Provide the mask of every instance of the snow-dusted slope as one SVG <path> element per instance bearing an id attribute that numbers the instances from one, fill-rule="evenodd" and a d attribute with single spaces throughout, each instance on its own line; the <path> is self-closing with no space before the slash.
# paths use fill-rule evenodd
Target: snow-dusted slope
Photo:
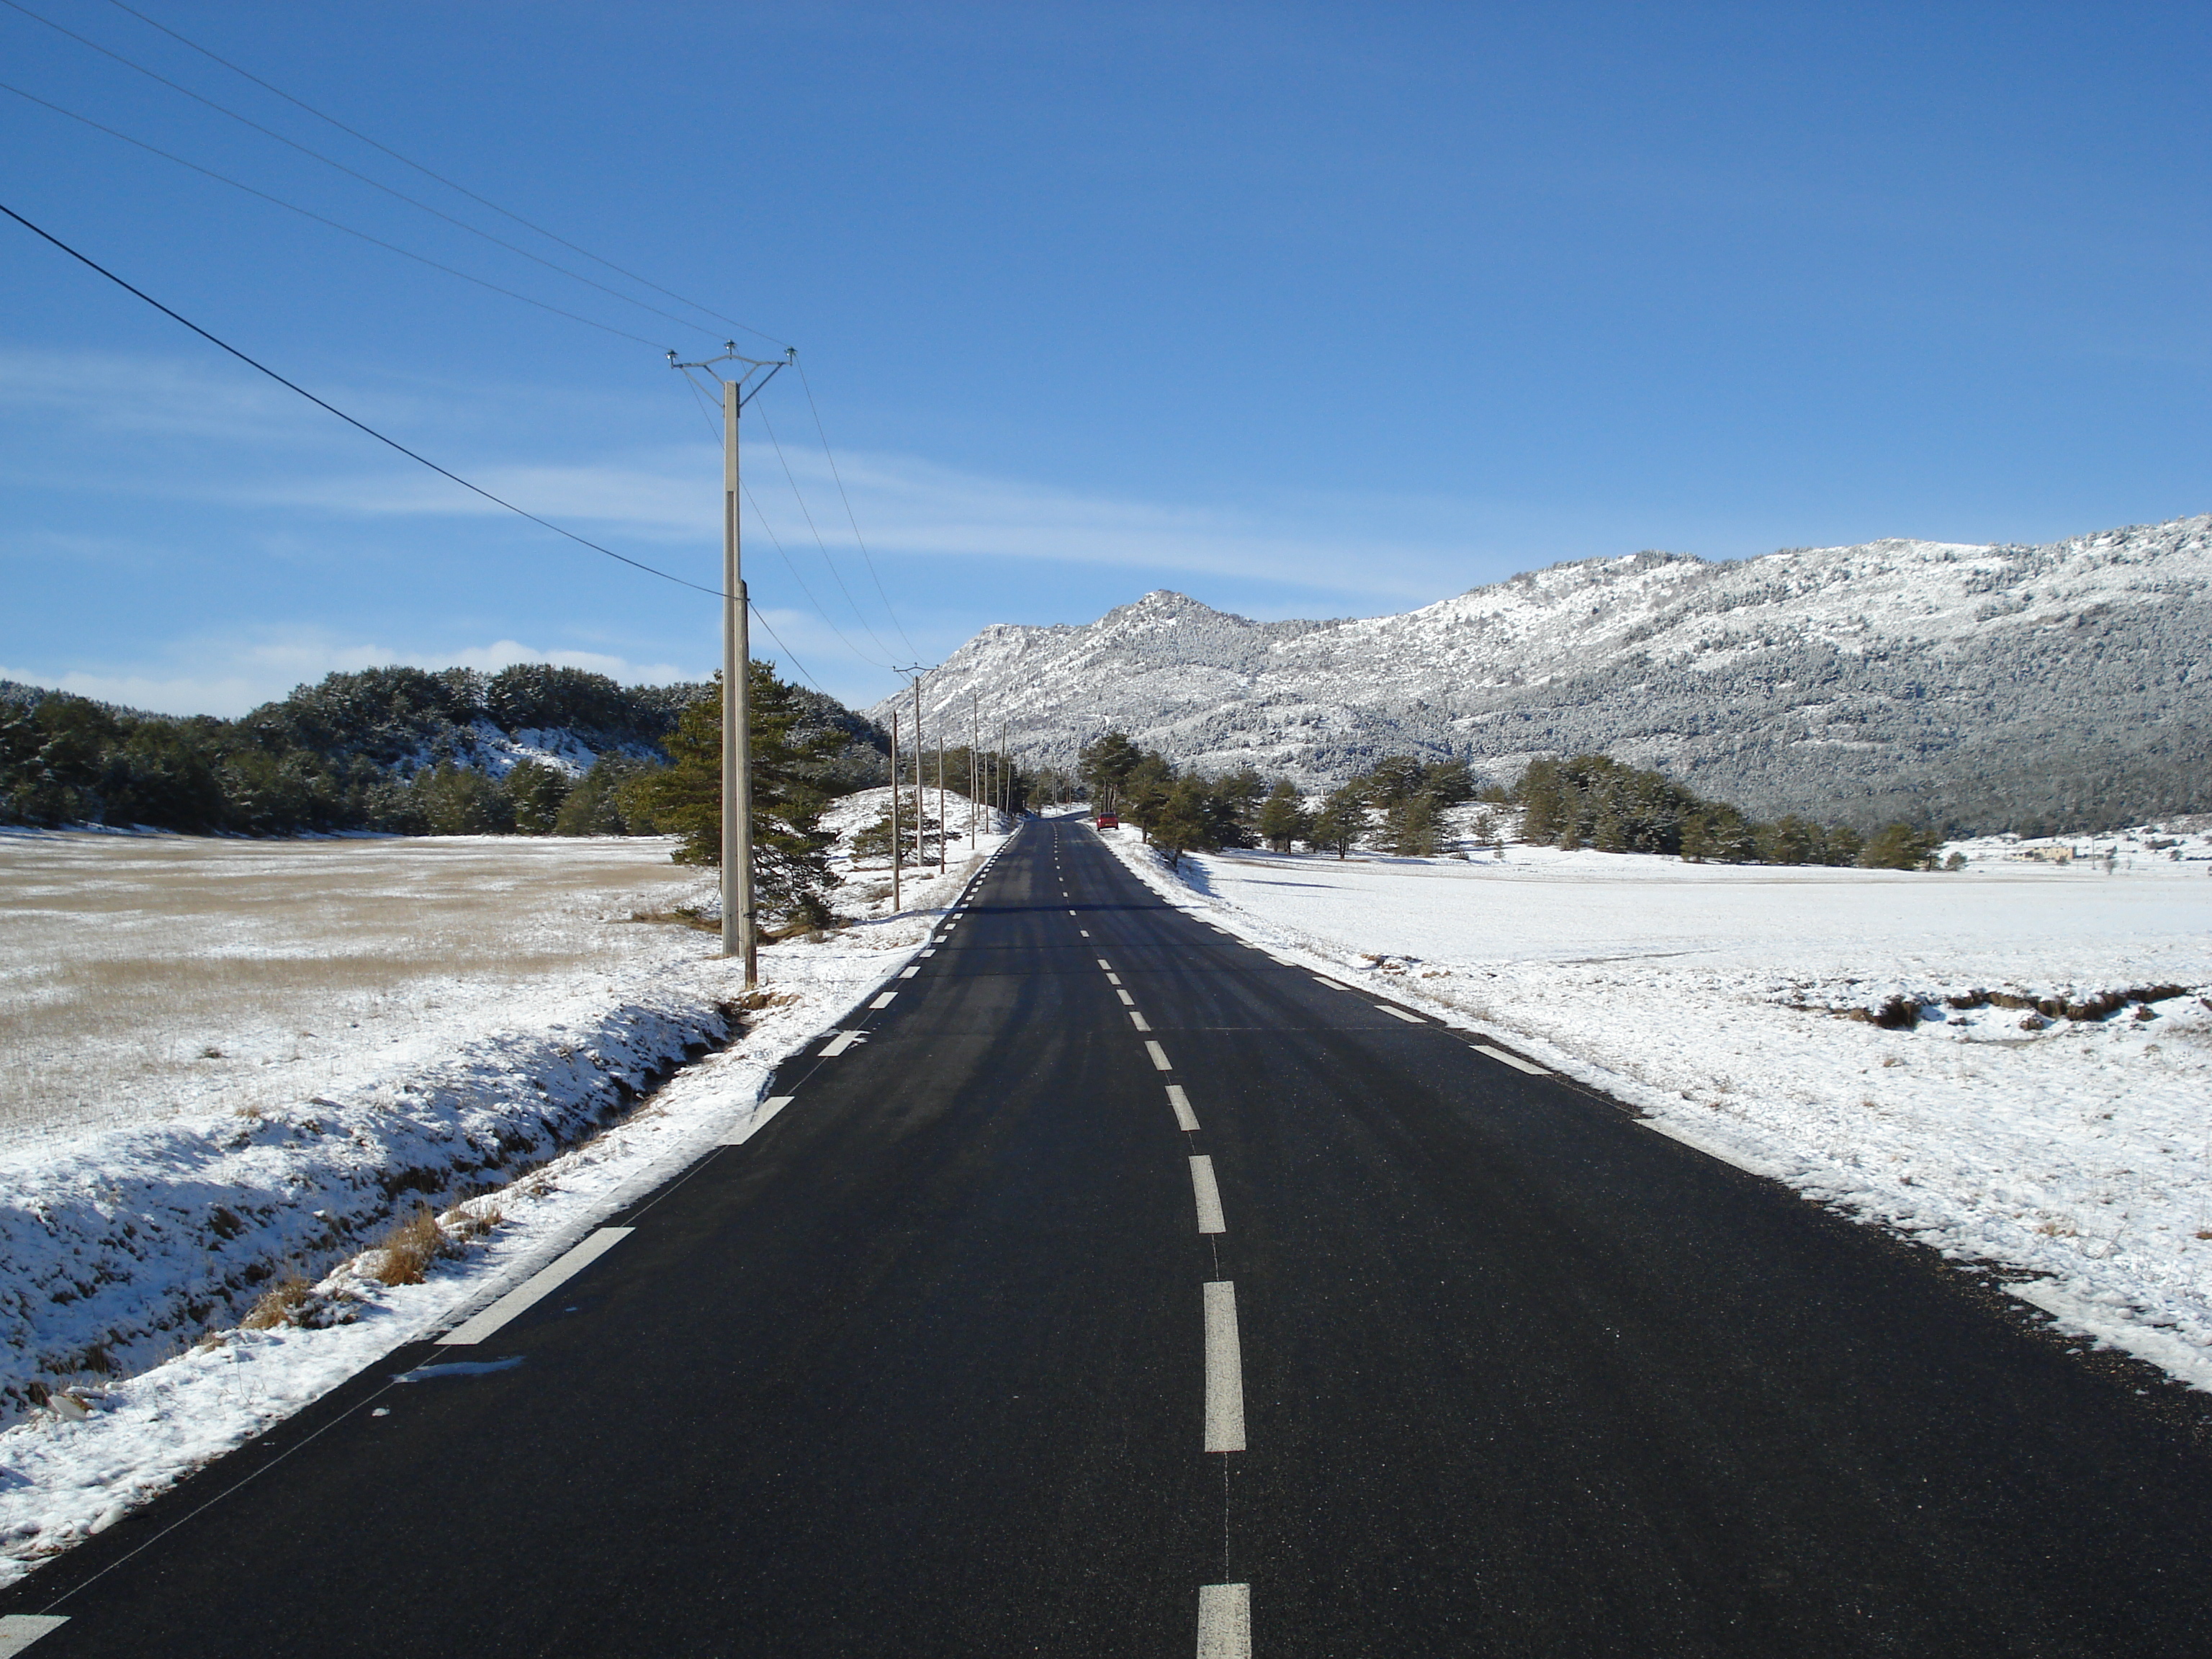
<path id="1" fill-rule="evenodd" d="M 1976 829 L 2084 827 L 2212 805 L 2211 516 L 2025 547 L 1887 540 L 1850 548 L 1795 549 L 1734 564 L 1657 553 L 1559 564 L 1395 617 L 1259 623 L 1162 590 L 1085 627 L 991 627 L 929 677 L 924 696 L 964 733 L 970 692 L 1026 761 L 1066 765 L 1089 735 L 1115 726 L 1182 761 L 1214 770 L 1245 764 L 1323 782 L 1392 750 L 1465 755 L 1504 776 L 1532 754 L 1595 749 L 1670 770 L 1698 788 L 1765 814 L 1794 810 L 1867 822 L 1911 816 Z"/>

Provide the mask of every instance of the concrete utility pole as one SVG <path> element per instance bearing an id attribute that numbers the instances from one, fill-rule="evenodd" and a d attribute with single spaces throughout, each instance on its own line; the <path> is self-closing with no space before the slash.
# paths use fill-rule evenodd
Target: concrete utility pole
<path id="1" fill-rule="evenodd" d="M 891 714 L 890 815 L 892 860 L 892 899 L 894 915 L 901 911 L 901 878 L 902 848 L 899 822 L 899 775 L 900 735 L 898 714 L 895 708 Z"/>
<path id="2" fill-rule="evenodd" d="M 728 342 L 721 356 L 694 362 L 679 362 L 673 349 L 667 354 L 671 367 L 684 373 L 701 368 L 715 377 L 720 390 L 725 427 L 725 463 L 721 777 L 721 955 L 742 959 L 746 988 L 757 986 L 757 950 L 751 842 L 749 611 L 742 571 L 739 509 L 739 419 L 743 407 L 781 368 L 795 361 L 795 350 L 787 349 L 783 360 L 755 360 L 739 356 L 733 342 Z M 737 364 L 734 375 L 726 378 L 715 364 Z"/>
<path id="3" fill-rule="evenodd" d="M 926 843 L 924 827 L 926 823 L 923 763 L 923 723 L 921 674 L 917 672 L 913 678 L 915 763 L 914 781 L 915 794 L 915 820 L 917 836 L 917 869 L 925 862 Z M 940 823 L 940 842 L 944 828 Z"/>
<path id="4" fill-rule="evenodd" d="M 722 955 L 740 957 L 748 990 L 757 984 L 757 937 L 751 862 L 749 607 L 741 562 L 738 423 L 742 407 L 738 382 L 723 382 L 725 429 L 724 617 L 721 864 L 722 867 Z"/>

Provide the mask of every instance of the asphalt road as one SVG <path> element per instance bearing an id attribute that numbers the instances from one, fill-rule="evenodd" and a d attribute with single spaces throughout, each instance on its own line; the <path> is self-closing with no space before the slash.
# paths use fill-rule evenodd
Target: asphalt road
<path id="1" fill-rule="evenodd" d="M 748 1144 L 720 1151 L 610 1224 L 633 1230 L 554 1292 L 477 1343 L 409 1348 L 0 1597 L 0 1613 L 64 1615 L 36 1656 L 1236 1655 L 2202 1655 L 2212 1650 L 2212 1462 L 2179 1413 L 2030 1333 L 1970 1276 L 1644 1129 L 1607 1102 L 1475 1050 L 1473 1037 L 1261 955 L 1158 900 L 1077 823 L 1025 828 L 891 999 L 784 1067 L 772 1090 L 792 1103 Z M 392 1382 L 419 1367 L 516 1364 Z"/>

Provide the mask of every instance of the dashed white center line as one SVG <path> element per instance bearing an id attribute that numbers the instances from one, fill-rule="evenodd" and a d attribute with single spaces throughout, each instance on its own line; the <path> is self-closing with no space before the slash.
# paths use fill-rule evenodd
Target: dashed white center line
<path id="1" fill-rule="evenodd" d="M 1199 1232 L 1202 1234 L 1223 1234 L 1226 1229 L 1216 1179 L 1210 1156 L 1198 1155 L 1190 1158 L 1191 1174 L 1194 1185 Z"/>
<path id="2" fill-rule="evenodd" d="M 1186 1133 L 1197 1133 L 1200 1127 L 1182 1085 L 1167 1085 L 1166 1093 L 1180 1128 Z"/>
<path id="3" fill-rule="evenodd" d="M 1135 1029 L 1141 1032 L 1149 1031 L 1152 1029 L 1141 1013 L 1132 1006 L 1128 1012 Z"/>
<path id="4" fill-rule="evenodd" d="M 1080 937 L 1087 938 L 1092 937 L 1088 930 L 1079 930 Z"/>
<path id="5" fill-rule="evenodd" d="M 1078 913 L 1075 909 L 1070 908 L 1068 914 L 1072 916 L 1075 916 Z M 1066 895 L 1062 896 L 1066 897 Z"/>
<path id="6" fill-rule="evenodd" d="M 879 1010 L 888 1007 L 898 994 L 895 991 L 886 991 L 874 1000 L 870 1005 L 871 1010 Z"/>
<path id="7" fill-rule="evenodd" d="M 1196 1649 L 1197 1659 L 1249 1659 L 1251 1650 L 1249 1583 L 1231 1583 L 1200 1586 Z"/>
<path id="8" fill-rule="evenodd" d="M 441 1346 L 470 1346 L 492 1335 L 631 1234 L 633 1228 L 600 1228 L 552 1263 L 436 1341 Z"/>
<path id="9" fill-rule="evenodd" d="M 1160 1044 L 1156 1041 L 1147 1041 L 1146 1046 L 1157 1069 L 1164 1072 L 1173 1070 L 1172 1066 Z"/>
<path id="10" fill-rule="evenodd" d="M 1096 958 L 1098 966 L 1103 969 L 1111 971 L 1111 963 L 1106 958 Z"/>
<path id="11" fill-rule="evenodd" d="M 1547 1077 L 1551 1074 L 1547 1069 L 1510 1053 L 1486 1044 L 1474 1044 L 1474 1048 L 1478 1052 L 1528 1074 Z"/>
<path id="12" fill-rule="evenodd" d="M 1386 1002 L 1378 1002 L 1376 1006 L 1387 1013 L 1410 1023 L 1426 1023 L 1419 1016 Z"/>
<path id="13" fill-rule="evenodd" d="M 1117 975 L 1109 971 L 1106 975 L 1109 983 L 1117 987 L 1121 986 L 1122 982 Z"/>
<path id="14" fill-rule="evenodd" d="M 1131 994 L 1125 989 L 1117 988 L 1116 994 L 1121 1003 L 1124 1006 L 1133 1006 L 1134 1000 Z"/>
<path id="15" fill-rule="evenodd" d="M 1204 1284 L 1204 1345 L 1206 1378 L 1204 1450 L 1210 1454 L 1246 1450 L 1241 1362 L 1234 1284 L 1230 1281 L 1210 1281 Z"/>

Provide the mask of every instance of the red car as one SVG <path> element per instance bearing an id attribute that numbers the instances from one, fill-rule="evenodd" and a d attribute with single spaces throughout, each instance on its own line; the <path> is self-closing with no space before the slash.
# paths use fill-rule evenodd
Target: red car
<path id="1" fill-rule="evenodd" d="M 1119 820 L 1116 815 L 1110 813 L 1102 813 L 1097 816 L 1095 821 L 1096 827 L 1100 830 L 1119 830 Z"/>

